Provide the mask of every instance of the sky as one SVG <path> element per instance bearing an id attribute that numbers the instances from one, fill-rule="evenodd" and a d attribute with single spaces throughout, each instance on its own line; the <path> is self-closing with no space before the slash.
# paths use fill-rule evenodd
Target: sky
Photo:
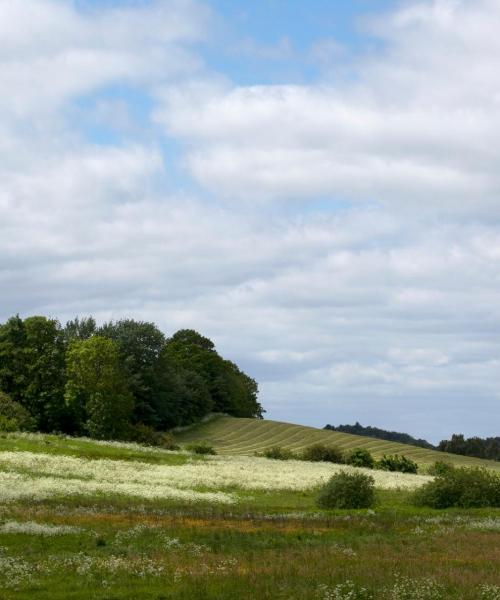
<path id="1" fill-rule="evenodd" d="M 259 0 L 0 0 L 0 323 L 13 315 L 43 314 L 64 321 L 77 316 L 94 315 L 98 321 L 125 318 L 153 321 L 169 336 L 180 328 L 193 328 L 210 337 L 220 351 L 258 381 L 266 418 L 317 426 L 359 422 L 409 433 L 436 442 L 453 434 L 499 436 L 500 401 L 500 2 L 491 0 Z"/>

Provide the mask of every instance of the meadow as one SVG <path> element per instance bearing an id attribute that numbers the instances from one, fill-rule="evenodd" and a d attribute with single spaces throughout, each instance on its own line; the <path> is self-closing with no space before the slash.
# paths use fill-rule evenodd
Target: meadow
<path id="1" fill-rule="evenodd" d="M 438 510 L 414 507 L 410 502 L 412 491 L 429 481 L 431 476 L 373 471 L 378 501 L 373 509 L 343 510 L 319 510 L 314 503 L 319 487 L 338 470 L 362 471 L 348 466 L 291 460 L 283 462 L 241 454 L 201 456 L 184 451 L 172 451 L 119 442 L 106 442 L 49 435 L 12 433 L 0 435 L 0 600 L 29 599 L 57 600 L 62 599 L 251 599 L 258 598 L 336 600 L 374 599 L 395 600 L 500 599 L 500 509 Z M 178 435 L 197 439 L 194 431 L 185 432 Z"/>

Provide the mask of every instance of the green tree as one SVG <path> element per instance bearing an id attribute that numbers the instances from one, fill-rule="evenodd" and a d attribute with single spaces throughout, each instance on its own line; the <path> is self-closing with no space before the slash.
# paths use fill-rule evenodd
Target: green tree
<path id="1" fill-rule="evenodd" d="M 15 401 L 22 403 L 28 382 L 27 364 L 25 348 L 26 348 L 26 334 L 24 322 L 18 315 L 12 317 L 4 324 L 0 326 L 0 388 L 10 396 Z"/>
<path id="2" fill-rule="evenodd" d="M 25 408 L 17 402 L 13 401 L 6 393 L 0 391 L 0 431 L 30 431 L 34 430 L 35 426 L 34 420 Z"/>
<path id="3" fill-rule="evenodd" d="M 165 384 L 163 370 L 160 366 L 160 357 L 166 341 L 164 334 L 152 323 L 136 321 L 131 319 L 127 319 L 104 324 L 98 331 L 98 335 L 111 339 L 117 344 L 121 363 L 126 374 L 129 386 L 134 398 L 134 421 L 157 427 L 160 420 L 157 413 L 159 400 L 158 396 Z"/>
<path id="4" fill-rule="evenodd" d="M 66 422 L 66 414 L 64 400 L 64 347 L 62 331 L 58 321 L 41 316 L 35 316 L 22 320 L 18 315 L 8 320 L 6 324 L 0 327 L 0 388 L 9 394 L 14 401 L 18 402 L 28 410 L 35 420 L 38 430 L 49 431 L 64 429 Z"/>
<path id="5" fill-rule="evenodd" d="M 27 385 L 24 391 L 22 403 L 35 418 L 38 430 L 47 431 L 63 430 L 67 428 L 67 412 L 64 399 L 65 377 L 65 349 L 62 329 L 58 321 L 41 316 L 34 316 L 25 319 L 24 323 L 26 338 L 25 354 L 27 365 Z"/>
<path id="6" fill-rule="evenodd" d="M 194 372 L 203 380 L 212 400 L 210 410 L 221 412 L 241 417 L 262 417 L 263 410 L 257 399 L 258 390 L 256 382 L 245 374 L 232 362 L 224 359 L 218 354 L 212 341 L 193 330 L 180 330 L 168 340 L 165 349 L 165 355 L 168 360 L 175 368 Z"/>
<path id="7" fill-rule="evenodd" d="M 125 375 L 120 363 L 118 346 L 112 340 L 99 336 L 94 336 L 88 339 L 73 342 L 68 350 L 67 357 L 67 368 L 66 400 L 68 405 L 79 418 L 86 433 L 92 437 L 99 439 L 122 439 L 128 435 L 133 408 L 133 397 L 128 387 Z"/>
<path id="8" fill-rule="evenodd" d="M 66 342 L 69 343 L 75 340 L 84 340 L 89 338 L 96 333 L 97 329 L 96 321 L 91 315 L 90 317 L 76 318 L 67 322 L 64 328 L 64 337 Z"/>

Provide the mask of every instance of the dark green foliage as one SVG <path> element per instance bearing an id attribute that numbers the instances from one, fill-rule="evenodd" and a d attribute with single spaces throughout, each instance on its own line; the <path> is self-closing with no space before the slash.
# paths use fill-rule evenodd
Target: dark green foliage
<path id="1" fill-rule="evenodd" d="M 100 437 L 113 430 L 113 437 L 135 436 L 134 426 L 140 424 L 159 431 L 190 424 L 215 411 L 242 417 L 262 417 L 263 410 L 257 399 L 258 385 L 233 363 L 222 358 L 216 351 L 212 341 L 193 330 L 181 330 L 168 340 L 154 324 L 126 319 L 97 326 L 93 317 L 70 320 L 63 329 L 56 320 L 38 316 L 25 319 L 15 316 L 0 326 L 0 389 L 28 410 L 34 419 L 36 428 L 44 432 L 85 433 Z M 106 363 L 105 372 L 112 378 L 107 389 L 103 379 L 97 384 L 90 368 L 76 376 L 76 372 L 86 360 Z M 112 342 L 113 350 L 105 359 L 104 346 L 100 346 L 101 356 L 78 358 L 76 348 L 97 351 L 96 338 Z M 2 428 L 12 428 L 16 425 L 4 415 Z M 116 405 L 116 427 L 111 424 L 112 408 Z M 126 406 L 133 406 L 132 413 L 128 414 Z M 99 424 L 101 418 L 110 421 L 106 424 Z"/>
<path id="2" fill-rule="evenodd" d="M 64 401 L 65 371 L 65 351 L 63 334 L 58 321 L 40 316 L 35 316 L 22 320 L 18 316 L 10 318 L 0 329 L 0 388 L 9 394 L 11 398 L 25 407 L 35 420 L 37 429 L 44 431 L 61 430 L 67 426 L 67 413 Z"/>
<path id="3" fill-rule="evenodd" d="M 200 455 L 216 455 L 217 453 L 213 446 L 207 442 L 199 442 L 186 446 L 186 449 L 190 452 Z"/>
<path id="4" fill-rule="evenodd" d="M 112 340 L 116 343 L 119 353 L 120 361 L 128 382 L 128 386 L 134 397 L 134 420 L 152 426 L 159 426 L 158 418 L 155 404 L 159 403 L 157 397 L 161 384 L 161 368 L 159 363 L 161 354 L 165 344 L 165 335 L 152 323 L 142 322 L 126 319 L 107 323 L 97 330 L 98 335 Z"/>
<path id="5" fill-rule="evenodd" d="M 440 509 L 450 507 L 472 508 L 479 507 L 500 507 L 500 476 L 485 469 L 463 467 L 450 469 L 437 477 L 432 481 L 417 490 L 414 495 L 414 504 L 422 505 Z"/>
<path id="6" fill-rule="evenodd" d="M 73 320 L 68 321 L 65 326 L 63 332 L 64 338 L 67 344 L 76 340 L 84 340 L 89 338 L 97 332 L 97 327 L 95 319 L 91 316 L 82 318 L 77 317 Z"/>
<path id="7" fill-rule="evenodd" d="M 35 424 L 34 420 L 26 409 L 17 402 L 11 400 L 9 396 L 0 390 L 0 431 L 33 431 L 35 428 Z"/>
<path id="8" fill-rule="evenodd" d="M 10 396 L 14 401 L 22 403 L 24 396 L 25 390 L 29 382 L 28 378 L 26 352 L 26 333 L 23 320 L 17 315 L 12 317 L 4 324 L 0 326 L 0 388 Z"/>
<path id="9" fill-rule="evenodd" d="M 266 458 L 278 460 L 287 460 L 295 458 L 294 453 L 290 450 L 286 448 L 283 448 L 279 446 L 275 446 L 267 449 L 262 452 L 262 456 Z"/>
<path id="10" fill-rule="evenodd" d="M 363 467 L 372 469 L 375 465 L 375 460 L 372 455 L 368 450 L 361 448 L 356 448 L 346 454 L 345 459 L 345 463 L 357 467 Z"/>
<path id="11" fill-rule="evenodd" d="M 452 464 L 444 461 L 437 461 L 431 465 L 428 469 L 428 474 L 435 476 L 440 476 L 447 473 L 455 467 Z"/>
<path id="12" fill-rule="evenodd" d="M 213 343 L 193 330 L 180 330 L 166 342 L 165 359 L 177 370 L 190 371 L 196 373 L 204 384 L 211 399 L 213 411 L 240 417 L 262 417 L 263 409 L 257 400 L 258 388 L 256 382 L 245 374 L 232 362 L 224 359 L 216 352 Z"/>
<path id="13" fill-rule="evenodd" d="M 429 449 L 434 449 L 435 447 L 424 439 L 417 439 L 408 434 L 392 431 L 390 431 L 370 426 L 362 426 L 358 421 L 353 425 L 343 425 L 335 426 L 329 424 L 325 426 L 325 429 L 358 435 L 370 437 L 412 445 Z"/>
<path id="14" fill-rule="evenodd" d="M 442 440 L 438 446 L 438 450 L 445 452 L 493 460 L 500 460 L 500 437 L 481 438 L 475 437 L 465 439 L 462 434 L 453 434 L 451 440 Z"/>
<path id="15" fill-rule="evenodd" d="M 175 444 L 173 437 L 170 433 L 157 431 L 151 427 L 142 423 L 138 423 L 130 428 L 129 439 L 143 445 L 159 447 L 169 450 L 179 450 L 179 446 Z"/>
<path id="16" fill-rule="evenodd" d="M 341 450 L 334 446 L 330 446 L 318 443 L 310 446 L 304 449 L 301 456 L 302 460 L 316 462 L 320 462 L 343 463 L 343 454 Z"/>
<path id="17" fill-rule="evenodd" d="M 99 439 L 127 439 L 130 428 L 130 420 L 133 408 L 133 397 L 128 387 L 119 359 L 118 349 L 114 341 L 98 336 L 94 336 L 86 340 L 72 342 L 67 354 L 67 373 L 66 396 L 67 404 L 80 419 L 87 434 L 91 437 Z"/>
<path id="18" fill-rule="evenodd" d="M 387 471 L 396 471 L 406 473 L 417 473 L 418 469 L 418 464 L 403 455 L 386 455 L 384 454 L 382 458 L 375 463 L 375 468 Z"/>
<path id="19" fill-rule="evenodd" d="M 321 508 L 367 508 L 372 507 L 375 501 L 374 486 L 374 481 L 373 477 L 360 473 L 351 474 L 342 472 L 333 476 L 322 488 L 316 500 L 316 504 Z"/>

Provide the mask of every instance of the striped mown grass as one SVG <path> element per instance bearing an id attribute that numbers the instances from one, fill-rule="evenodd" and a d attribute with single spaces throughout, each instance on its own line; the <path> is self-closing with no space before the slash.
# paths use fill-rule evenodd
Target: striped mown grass
<path id="1" fill-rule="evenodd" d="M 421 465 L 429 465 L 438 460 L 450 462 L 458 466 L 481 466 L 500 471 L 500 463 L 497 462 L 450 454 L 399 443 L 310 427 L 268 420 L 219 416 L 208 422 L 197 425 L 176 434 L 176 443 L 185 444 L 201 441 L 206 441 L 215 447 L 219 454 L 251 455 L 273 446 L 282 446 L 298 453 L 311 444 L 320 443 L 334 445 L 345 451 L 355 448 L 367 448 L 377 459 L 386 454 L 403 454 Z"/>

